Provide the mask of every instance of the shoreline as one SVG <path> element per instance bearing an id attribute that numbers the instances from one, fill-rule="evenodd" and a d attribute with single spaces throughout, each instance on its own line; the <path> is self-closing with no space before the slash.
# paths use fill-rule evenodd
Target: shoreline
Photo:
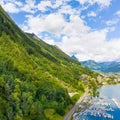
<path id="1" fill-rule="evenodd" d="M 81 96 L 80 97 L 73 107 L 71 109 L 68 114 L 67 112 L 67 115 L 65 115 L 64 120 L 71 120 L 73 116 L 73 115 L 79 107 L 80 103 L 83 101 L 86 96 L 88 96 L 88 89 L 86 89 L 84 94 Z"/>
<path id="2" fill-rule="evenodd" d="M 83 100 L 79 105 L 77 111 L 73 114 L 73 118 L 76 113 L 81 113 L 88 109 L 92 104 L 92 103 L 96 102 L 94 100 L 98 98 L 92 97 L 91 97 L 87 94 L 85 98 L 83 98 L 87 100 Z M 120 101 L 118 99 L 114 98 L 110 97 L 112 98 L 109 98 L 111 102 L 112 100 L 115 105 L 117 109 L 118 108 L 120 111 Z M 102 97 L 98 97 L 99 100 L 99 98 L 104 100 L 106 98 Z M 112 118 L 115 116 L 110 115 L 112 116 L 109 115 L 107 116 Z M 107 86 L 112 86 L 110 85 L 104 85 L 100 87 Z M 116 84 L 112 84 L 112 85 L 116 85 Z M 111 108 L 110 109 L 112 111 L 113 111 Z M 85 104 L 82 103 L 86 102 L 85 103 Z M 120 85 L 120 84 L 117 84 L 118 85 Z M 88 102 L 87 103 L 87 101 L 88 101 Z M 109 109 L 108 109 L 108 110 L 109 110 Z"/>

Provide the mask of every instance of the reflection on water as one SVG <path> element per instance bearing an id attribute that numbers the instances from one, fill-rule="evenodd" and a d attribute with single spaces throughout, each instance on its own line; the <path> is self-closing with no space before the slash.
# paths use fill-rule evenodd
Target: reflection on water
<path id="1" fill-rule="evenodd" d="M 73 117 L 73 120 L 120 120 L 120 91 L 119 93 L 120 89 L 120 85 L 110 85 L 108 86 L 104 86 L 99 89 L 100 93 L 100 97 L 99 98 L 95 98 L 91 99 L 91 106 L 87 109 L 84 111 L 75 113 Z"/>
<path id="2" fill-rule="evenodd" d="M 120 102 L 120 85 L 118 84 L 119 85 L 114 85 L 104 86 L 100 88 L 100 97 L 114 98 L 118 99 Z"/>

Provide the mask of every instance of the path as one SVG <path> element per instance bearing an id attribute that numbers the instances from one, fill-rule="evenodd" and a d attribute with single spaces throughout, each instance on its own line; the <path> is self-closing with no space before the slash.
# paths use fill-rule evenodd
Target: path
<path id="1" fill-rule="evenodd" d="M 64 120 L 70 120 L 75 111 L 79 106 L 81 102 L 87 94 L 88 92 L 88 90 L 86 90 L 86 91 L 79 99 L 76 103 L 71 109 L 68 114 L 64 117 Z"/>

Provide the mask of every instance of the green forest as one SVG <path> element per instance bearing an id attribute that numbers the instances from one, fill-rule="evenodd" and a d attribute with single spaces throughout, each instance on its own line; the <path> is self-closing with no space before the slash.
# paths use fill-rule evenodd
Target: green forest
<path id="1" fill-rule="evenodd" d="M 70 97 L 68 93 L 72 91 L 76 91 L 82 94 L 87 86 L 93 87 L 92 86 L 96 87 L 96 81 L 91 81 L 92 78 L 96 79 L 98 75 L 97 73 L 91 71 L 87 68 L 83 67 L 79 62 L 74 60 L 64 53 L 58 47 L 47 44 L 41 40 L 37 40 L 31 36 L 31 34 L 24 33 L 14 22 L 0 6 L 0 120 L 48 120 L 53 119 L 52 116 L 57 116 L 62 119 L 66 112 L 67 107 L 74 104 L 74 100 Z M 81 77 L 83 74 L 87 76 L 87 78 L 81 80 Z"/>

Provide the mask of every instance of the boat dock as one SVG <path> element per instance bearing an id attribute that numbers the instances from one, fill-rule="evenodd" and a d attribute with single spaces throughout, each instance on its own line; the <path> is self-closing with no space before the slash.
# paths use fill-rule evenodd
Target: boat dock
<path id="1" fill-rule="evenodd" d="M 117 99 L 113 98 L 112 99 L 113 101 L 120 110 L 120 103 Z"/>

